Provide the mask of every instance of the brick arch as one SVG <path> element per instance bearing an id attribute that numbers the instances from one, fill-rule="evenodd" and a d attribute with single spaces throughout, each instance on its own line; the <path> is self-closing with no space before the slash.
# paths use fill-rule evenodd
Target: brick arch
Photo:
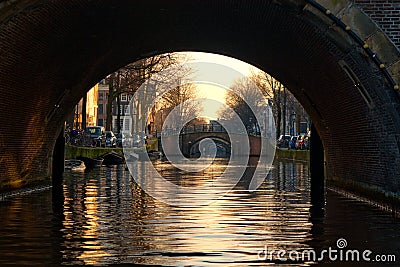
<path id="1" fill-rule="evenodd" d="M 374 23 L 350 1 L 317 1 L 352 29 L 347 32 L 308 1 L 277 0 L 235 1 L 192 1 L 176 0 L 172 1 L 90 0 L 53 1 L 47 0 L 15 0 L 0 2 L 0 111 L 0 188 L 17 187 L 51 178 L 51 157 L 56 137 L 63 122 L 86 90 L 109 73 L 130 62 L 152 55 L 170 51 L 206 51 L 235 57 L 261 68 L 285 83 L 304 106 L 314 122 L 326 148 L 327 178 L 395 194 L 400 191 L 400 153 L 400 125 L 398 93 L 392 89 L 398 81 L 399 51 Z M 372 57 L 348 33 L 355 33 L 375 51 L 384 65 L 381 70 Z"/>

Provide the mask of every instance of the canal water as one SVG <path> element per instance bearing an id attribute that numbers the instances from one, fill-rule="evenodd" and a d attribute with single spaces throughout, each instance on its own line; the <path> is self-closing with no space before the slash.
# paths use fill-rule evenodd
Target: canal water
<path id="1" fill-rule="evenodd" d="M 170 206 L 154 199 L 140 189 L 124 166 L 102 167 L 89 172 L 69 172 L 64 175 L 64 203 L 59 212 L 52 207 L 52 192 L 47 191 L 9 199 L 0 203 L 0 266 L 12 264 L 29 266 L 70 265 L 92 264 L 96 265 L 131 264 L 154 266 L 307 266 L 324 263 L 333 266 L 381 266 L 384 262 L 376 262 L 375 255 L 388 259 L 393 254 L 398 262 L 387 262 L 385 266 L 400 266 L 400 223 L 389 214 L 356 200 L 349 199 L 328 190 L 325 209 L 313 208 L 310 202 L 310 185 L 308 163 L 279 161 L 274 163 L 272 171 L 259 189 L 254 192 L 248 192 L 243 181 L 224 197 L 206 206 L 186 208 Z M 165 162 L 153 163 L 163 176 L 174 182 L 192 187 L 214 178 L 225 170 L 225 161 L 216 162 L 206 170 L 195 175 L 184 174 Z M 361 251 L 370 250 L 369 258 L 371 262 L 345 260 L 346 249 Z M 329 248 L 337 250 L 330 259 L 326 252 L 321 259 L 321 253 Z M 318 259 L 311 258 L 313 250 Z"/>

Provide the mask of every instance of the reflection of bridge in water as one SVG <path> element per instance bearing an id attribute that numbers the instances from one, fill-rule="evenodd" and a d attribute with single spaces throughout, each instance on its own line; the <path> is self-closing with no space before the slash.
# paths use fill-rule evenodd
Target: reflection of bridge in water
<path id="1" fill-rule="evenodd" d="M 231 153 L 240 154 L 260 155 L 260 143 L 261 141 L 260 134 L 255 131 L 249 130 L 245 132 L 233 131 L 225 129 L 222 125 L 214 124 L 203 124 L 201 125 L 186 125 L 182 130 L 168 129 L 169 128 L 163 130 L 163 146 L 173 145 L 175 143 L 171 140 L 179 134 L 179 146 L 181 151 L 184 156 L 192 158 L 197 158 L 203 153 L 207 156 L 215 153 L 216 157 L 223 158 L 231 157 Z M 248 139 L 250 149 L 248 149 L 245 142 Z"/>

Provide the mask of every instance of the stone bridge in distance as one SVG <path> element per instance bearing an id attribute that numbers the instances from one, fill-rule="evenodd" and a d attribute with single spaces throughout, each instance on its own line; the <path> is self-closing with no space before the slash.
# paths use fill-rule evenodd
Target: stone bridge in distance
<path id="1" fill-rule="evenodd" d="M 216 157 L 226 158 L 230 157 L 231 153 L 235 155 L 250 156 L 260 156 L 261 150 L 261 137 L 260 135 L 245 133 L 230 133 L 229 135 L 221 125 L 206 124 L 195 126 L 193 125 L 184 127 L 182 131 L 178 134 L 172 135 L 167 132 L 164 133 L 162 145 L 167 147 L 171 145 L 175 145 L 173 140 L 179 139 L 179 146 L 183 155 L 189 158 L 195 158 L 199 157 L 201 152 L 202 152 L 206 152 L 212 149 L 210 147 L 204 146 L 203 151 L 200 150 L 201 142 L 207 139 L 211 139 L 210 141 L 214 142 L 216 147 Z M 248 146 L 244 143 L 248 140 Z M 265 137 L 265 141 L 267 141 Z"/>

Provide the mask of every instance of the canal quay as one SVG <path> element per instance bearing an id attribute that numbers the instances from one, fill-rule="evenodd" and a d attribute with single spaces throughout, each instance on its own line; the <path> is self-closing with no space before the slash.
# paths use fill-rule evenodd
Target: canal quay
<path id="1" fill-rule="evenodd" d="M 173 1 L 89 0 L 50 1 L 0 0 L 0 266 L 43 266 L 82 265 L 107 266 L 400 266 L 400 2 L 391 0 L 261 0 L 253 1 L 177 0 Z"/>

